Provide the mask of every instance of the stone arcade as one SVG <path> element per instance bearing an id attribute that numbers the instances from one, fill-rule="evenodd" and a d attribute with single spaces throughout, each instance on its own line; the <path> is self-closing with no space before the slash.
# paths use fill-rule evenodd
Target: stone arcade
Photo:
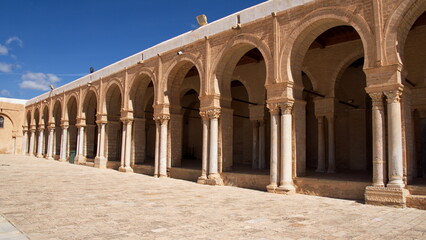
<path id="1" fill-rule="evenodd" d="M 124 172 L 137 172 L 151 174 L 155 177 L 177 177 L 214 185 L 232 184 L 245 187 L 266 189 L 270 192 L 290 194 L 296 192 L 346 198 L 364 198 L 367 203 L 425 208 L 426 148 L 426 21 L 426 0 L 270 0 L 239 12 L 157 45 L 28 101 L 26 105 L 23 129 L 23 154 L 103 168 L 114 168 Z"/>

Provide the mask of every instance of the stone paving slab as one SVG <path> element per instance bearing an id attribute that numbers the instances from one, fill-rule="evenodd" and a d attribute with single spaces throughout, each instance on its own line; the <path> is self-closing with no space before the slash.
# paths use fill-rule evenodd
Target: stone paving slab
<path id="1" fill-rule="evenodd" d="M 26 237 L 8 221 L 2 216 L 0 214 L 0 240 L 27 240 L 28 238 Z"/>
<path id="2" fill-rule="evenodd" d="M 104 170 L 35 158 L 1 155 L 0 160 L 0 213 L 30 239 L 257 239 L 396 239 L 426 239 L 426 211 L 415 209 L 399 209 L 366 205 L 353 201 L 302 195 L 287 196 L 233 187 L 222 187 L 208 186 L 175 179 L 158 179 L 140 174 L 124 173 L 108 169 Z"/>

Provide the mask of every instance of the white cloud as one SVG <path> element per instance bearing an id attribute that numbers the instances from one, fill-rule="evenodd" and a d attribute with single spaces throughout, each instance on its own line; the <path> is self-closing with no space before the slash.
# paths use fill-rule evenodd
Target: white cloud
<path id="1" fill-rule="evenodd" d="M 38 73 L 28 72 L 24 74 L 23 74 L 21 78 L 23 80 L 20 84 L 20 88 L 24 88 L 38 90 L 47 91 L 51 88 L 48 86 L 61 80 L 57 75 L 48 73 L 49 74 L 42 73 Z"/>
<path id="2" fill-rule="evenodd" d="M 8 55 L 8 48 L 5 46 L 0 44 L 0 55 Z"/>
<path id="3" fill-rule="evenodd" d="M 0 96 L 6 97 L 10 97 L 10 92 L 8 90 L 4 89 L 0 90 Z"/>
<path id="4" fill-rule="evenodd" d="M 8 45 L 12 43 L 13 42 L 17 42 L 18 46 L 23 47 L 23 41 L 19 38 L 15 36 L 14 37 L 10 37 L 10 38 L 6 40 L 6 45 Z"/>
<path id="5" fill-rule="evenodd" d="M 8 73 L 12 71 L 13 67 L 13 65 L 11 64 L 5 63 L 1 63 L 0 61 L 0 72 Z"/>

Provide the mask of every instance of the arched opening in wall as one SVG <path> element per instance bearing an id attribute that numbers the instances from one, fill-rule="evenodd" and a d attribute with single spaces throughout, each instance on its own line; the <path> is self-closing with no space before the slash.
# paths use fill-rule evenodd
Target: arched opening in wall
<path id="1" fill-rule="evenodd" d="M 123 125 L 120 120 L 121 114 L 122 96 L 120 88 L 116 84 L 112 84 L 108 90 L 106 96 L 107 124 L 106 132 L 107 140 L 107 146 L 106 144 L 107 151 L 108 167 L 115 169 L 118 169 L 120 165 L 122 148 L 122 137 Z"/>
<path id="2" fill-rule="evenodd" d="M 170 107 L 171 117 L 169 125 L 169 130 L 171 142 L 171 162 L 168 163 L 168 166 L 189 168 L 194 169 L 201 170 L 202 154 L 202 127 L 201 118 L 199 114 L 200 102 L 199 98 L 200 88 L 200 75 L 196 66 L 191 62 L 187 60 L 183 60 L 175 65 L 169 75 L 168 84 L 168 88 L 170 92 Z M 170 174 L 174 177 L 195 181 L 201 174 L 197 172 L 192 178 L 187 178 L 177 170 Z"/>
<path id="3" fill-rule="evenodd" d="M 68 102 L 67 105 L 67 112 L 69 124 L 68 133 L 68 142 L 67 147 L 68 145 L 67 154 L 68 158 L 69 156 L 69 162 L 74 164 L 74 160 L 76 156 L 77 142 L 77 137 L 78 131 L 76 126 L 77 116 L 77 101 L 75 97 L 71 97 Z"/>
<path id="4" fill-rule="evenodd" d="M 299 35 L 290 56 L 291 74 L 295 84 L 294 93 L 296 100 L 294 110 L 296 118 L 304 110 L 304 122 L 300 117 L 294 122 L 296 139 L 304 139 L 304 141 L 296 142 L 296 171 L 297 176 L 317 177 L 321 179 L 354 180 L 361 183 L 355 186 L 363 189 L 371 180 L 372 151 L 371 146 L 371 102 L 365 91 L 366 79 L 363 69 L 364 63 L 364 47 L 360 35 L 354 27 L 344 24 L 339 20 L 325 21 L 321 24 L 313 25 Z M 320 195 L 325 194 L 329 196 L 340 196 L 338 192 L 328 193 L 318 190 Z M 349 193 L 346 197 L 352 198 L 363 198 Z M 296 181 L 301 189 L 305 187 L 304 183 Z M 302 110 L 301 103 L 307 104 Z"/>
<path id="5" fill-rule="evenodd" d="M 405 127 L 405 139 L 406 150 L 408 183 L 411 184 L 421 184 L 426 185 L 426 102 L 424 98 L 426 94 L 426 48 L 424 41 L 426 38 L 426 12 L 423 12 L 412 25 L 405 42 L 404 51 L 404 55 L 402 60 L 407 74 L 403 82 L 405 89 L 402 98 L 403 111 Z"/>
<path id="6" fill-rule="evenodd" d="M 366 86 L 366 77 L 363 71 L 364 58 L 360 58 L 352 63 L 343 73 L 336 84 L 335 95 L 338 100 L 336 105 L 334 114 L 335 118 L 334 122 L 335 126 L 335 147 L 336 168 L 338 172 L 348 172 L 353 175 L 368 176 L 364 179 L 371 179 L 372 167 L 372 118 L 371 100 L 364 90 Z"/>
<path id="7" fill-rule="evenodd" d="M 306 131 L 307 135 L 306 140 L 306 168 L 311 170 L 311 172 L 315 170 L 318 164 L 317 158 L 318 156 L 318 126 L 317 121 L 315 115 L 315 108 L 314 101 L 318 96 L 315 94 L 311 79 L 309 77 L 305 72 L 302 72 L 302 80 L 304 89 L 303 94 L 303 99 L 306 103 Z"/>
<path id="8" fill-rule="evenodd" d="M 31 142 L 30 144 L 31 134 L 32 134 L 30 130 L 31 128 L 31 113 L 30 110 L 27 114 L 26 119 L 26 124 L 28 128 L 28 130 L 26 142 L 26 146 L 25 153 L 28 154 L 30 153 L 30 146 Z"/>
<path id="9" fill-rule="evenodd" d="M 47 106 L 45 106 L 43 110 L 43 121 L 42 119 L 44 126 L 44 139 L 43 150 L 42 152 L 45 157 L 47 156 L 48 143 L 49 133 L 49 111 Z"/>
<path id="10" fill-rule="evenodd" d="M 202 127 L 201 118 L 199 114 L 200 102 L 198 98 L 198 93 L 194 89 L 190 89 L 184 93 L 181 99 L 181 105 L 183 114 L 182 141 L 182 161 L 181 166 L 187 168 L 194 168 L 199 169 L 201 168 L 202 150 L 202 142 L 199 140 L 202 139 Z"/>
<path id="11" fill-rule="evenodd" d="M 253 174 L 268 175 L 270 162 L 270 114 L 266 107 L 266 90 L 265 86 L 266 76 L 266 66 L 264 57 L 260 50 L 253 46 L 245 44 L 238 44 L 233 48 L 225 59 L 226 66 L 223 75 L 221 94 L 222 95 L 221 104 L 224 107 L 221 114 L 223 150 L 224 159 L 223 166 L 223 171 L 230 172 L 242 172 L 246 174 Z M 239 186 L 258 189 L 263 189 L 261 181 L 255 183 L 245 184 L 243 177 L 234 179 L 230 176 L 226 181 L 235 182 L 240 182 Z M 222 131 L 225 129 L 233 130 Z"/>
<path id="12" fill-rule="evenodd" d="M 62 127 L 61 129 L 62 112 L 61 103 L 58 101 L 56 101 L 53 110 L 53 114 L 55 125 L 54 136 L 53 153 L 54 159 L 59 159 L 61 148 L 61 147 Z"/>
<path id="13" fill-rule="evenodd" d="M 40 126 L 40 112 L 38 108 L 37 107 L 34 113 L 35 126 L 34 141 L 34 152 L 33 154 L 37 155 L 38 153 L 38 149 L 40 138 L 39 140 L 40 130 L 39 132 Z"/>
<path id="14" fill-rule="evenodd" d="M 152 80 L 148 75 L 141 75 L 135 79 L 130 92 L 130 101 L 133 111 L 134 120 L 133 125 L 132 141 L 131 164 L 135 171 L 140 171 L 144 173 L 152 174 L 152 172 L 147 172 L 144 168 L 140 169 L 135 169 L 140 165 L 145 165 L 154 166 L 155 150 L 155 139 L 156 127 L 153 118 L 153 114 L 154 86 Z"/>
<path id="15" fill-rule="evenodd" d="M 81 140 L 83 140 L 83 155 L 86 159 L 86 162 L 94 162 L 95 157 L 96 157 L 98 141 L 98 125 L 96 124 L 97 104 L 97 99 L 96 95 L 93 91 L 89 90 L 86 95 L 83 104 L 83 114 L 86 123 L 85 128 L 85 137 Z"/>
<path id="16" fill-rule="evenodd" d="M 0 154 L 12 154 L 14 149 L 13 142 L 13 124 L 12 120 L 8 116 L 3 113 L 0 113 L 0 143 L 1 141 L 0 148 Z"/>

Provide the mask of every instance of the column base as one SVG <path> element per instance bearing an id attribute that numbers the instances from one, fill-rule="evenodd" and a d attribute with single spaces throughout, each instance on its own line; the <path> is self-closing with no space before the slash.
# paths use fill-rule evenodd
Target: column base
<path id="1" fill-rule="evenodd" d="M 120 172 L 129 173 L 133 173 L 133 169 L 129 167 L 120 167 L 119 170 Z"/>
<path id="2" fill-rule="evenodd" d="M 371 186 L 367 186 L 365 190 L 365 194 L 364 195 L 366 204 L 376 205 L 383 206 L 389 206 L 401 208 L 406 208 L 406 198 L 409 193 L 408 189 L 399 188 L 383 187 Z"/>
<path id="3" fill-rule="evenodd" d="M 205 180 L 205 184 L 208 185 L 212 185 L 223 186 L 224 184 L 224 183 L 220 175 L 216 173 L 217 174 L 209 174 L 208 178 Z"/>
<path id="4" fill-rule="evenodd" d="M 403 179 L 398 179 L 394 180 L 390 180 L 388 184 L 387 185 L 388 188 L 404 188 L 405 185 L 403 181 L 401 180 Z"/>
<path id="5" fill-rule="evenodd" d="M 199 177 L 197 181 L 198 184 L 206 184 L 207 177 L 204 175 L 203 175 Z"/>
<path id="6" fill-rule="evenodd" d="M 57 161 L 62 162 L 67 162 L 67 159 L 61 159 L 61 158 Z"/>
<path id="7" fill-rule="evenodd" d="M 286 184 L 281 184 L 277 189 L 276 187 L 275 193 L 288 195 L 295 194 L 296 192 L 296 190 L 293 184 L 291 183 L 284 183 Z"/>
<path id="8" fill-rule="evenodd" d="M 46 157 L 46 160 L 54 160 L 54 158 L 52 157 Z"/>
<path id="9" fill-rule="evenodd" d="M 86 163 L 86 159 L 83 155 L 80 155 L 76 156 L 76 157 L 74 161 L 75 164 L 84 165 Z"/>
<path id="10" fill-rule="evenodd" d="M 37 154 L 37 156 L 35 157 L 39 158 L 43 158 L 43 155 L 41 154 Z"/>
<path id="11" fill-rule="evenodd" d="M 270 185 L 266 186 L 267 192 L 274 193 L 276 193 L 276 189 L 278 188 L 277 184 L 268 184 Z"/>
<path id="12" fill-rule="evenodd" d="M 95 168 L 99 168 L 106 169 L 107 165 L 107 159 L 104 157 L 96 157 L 94 161 L 94 166 Z"/>
<path id="13" fill-rule="evenodd" d="M 168 178 L 168 176 L 163 174 L 161 174 L 157 177 L 160 178 Z"/>

